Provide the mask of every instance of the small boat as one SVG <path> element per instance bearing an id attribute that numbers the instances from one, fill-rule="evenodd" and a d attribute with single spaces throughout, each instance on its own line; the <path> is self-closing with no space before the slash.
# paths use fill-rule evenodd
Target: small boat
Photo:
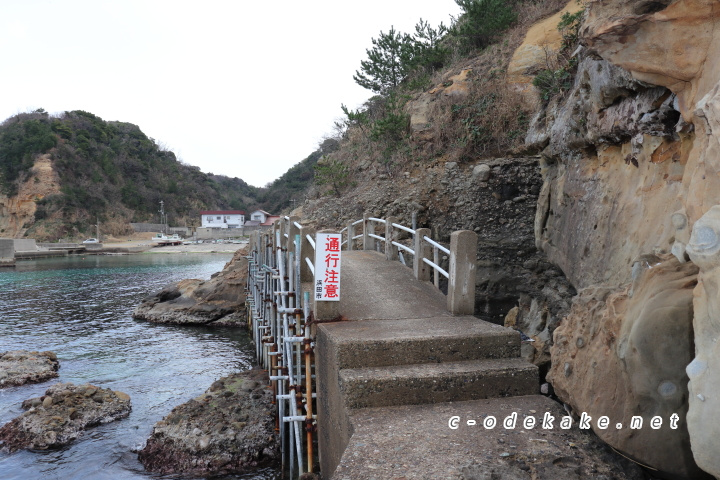
<path id="1" fill-rule="evenodd" d="M 157 233 L 151 240 L 158 245 L 182 245 L 183 239 L 177 234 L 170 235 L 166 235 L 162 233 Z"/>

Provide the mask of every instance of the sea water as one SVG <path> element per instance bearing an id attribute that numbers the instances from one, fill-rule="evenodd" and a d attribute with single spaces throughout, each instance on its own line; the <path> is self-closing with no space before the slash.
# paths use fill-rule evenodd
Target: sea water
<path id="1" fill-rule="evenodd" d="M 253 349 L 246 332 L 238 328 L 159 325 L 132 319 L 131 312 L 143 298 L 170 283 L 187 278 L 209 279 L 212 273 L 220 271 L 231 256 L 218 254 L 141 254 L 116 256 L 78 256 L 17 262 L 15 269 L 0 269 L 0 352 L 11 350 L 49 350 L 56 353 L 60 364 L 59 377 L 43 383 L 0 389 L 0 426 L 21 414 L 22 400 L 43 395 L 48 387 L 57 382 L 87 383 L 128 393 L 131 397 L 132 411 L 128 418 L 89 429 L 74 443 L 58 450 L 0 453 L 0 480 L 85 479 L 114 480 L 164 478 L 146 473 L 137 459 L 137 453 L 151 433 L 153 425 L 177 406 L 203 393 L 217 378 L 251 368 Z M 229 479 L 277 479 L 276 471 L 264 470 L 250 475 L 221 477 Z"/>

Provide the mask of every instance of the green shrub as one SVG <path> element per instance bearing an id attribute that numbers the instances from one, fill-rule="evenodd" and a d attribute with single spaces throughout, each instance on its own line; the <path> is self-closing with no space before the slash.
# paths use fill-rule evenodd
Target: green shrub
<path id="1" fill-rule="evenodd" d="M 540 71 L 533 79 L 533 85 L 539 89 L 540 95 L 543 100 L 547 101 L 554 96 L 562 92 L 569 90 L 572 86 L 573 76 L 570 71 L 563 67 L 556 69 L 548 69 Z"/>
<path id="2" fill-rule="evenodd" d="M 461 45 L 465 51 L 484 48 L 492 42 L 518 18 L 510 3 L 504 0 L 455 0 L 458 6 L 463 10 L 463 14 L 453 28 L 453 33 L 460 41 Z"/>
<path id="3" fill-rule="evenodd" d="M 331 193 L 339 196 L 342 191 L 350 184 L 350 173 L 346 165 L 338 160 L 330 158 L 323 158 L 314 166 L 315 174 L 314 181 L 316 185 L 329 185 L 331 188 Z"/>

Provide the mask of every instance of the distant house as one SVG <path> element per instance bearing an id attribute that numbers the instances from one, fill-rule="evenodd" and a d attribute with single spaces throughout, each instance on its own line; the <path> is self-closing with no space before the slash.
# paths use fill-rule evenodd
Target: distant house
<path id="1" fill-rule="evenodd" d="M 267 217 L 271 216 L 269 213 L 263 210 L 257 210 L 253 212 L 250 215 L 249 221 L 258 221 L 260 225 L 261 224 L 265 223 L 267 219 Z"/>
<path id="2" fill-rule="evenodd" d="M 261 225 L 264 226 L 270 226 L 282 217 L 275 215 L 268 215 L 265 220 Z"/>
<path id="3" fill-rule="evenodd" d="M 231 228 L 241 228 L 245 222 L 245 212 L 237 210 L 229 210 L 227 211 L 217 210 L 215 211 L 201 211 L 201 227 L 206 228 L 220 228 L 224 229 Z"/>
<path id="4" fill-rule="evenodd" d="M 273 215 L 263 210 L 256 210 L 250 214 L 250 217 L 243 226 L 248 227 L 253 227 L 260 226 L 265 227 L 270 226 L 281 217 L 277 215 Z"/>

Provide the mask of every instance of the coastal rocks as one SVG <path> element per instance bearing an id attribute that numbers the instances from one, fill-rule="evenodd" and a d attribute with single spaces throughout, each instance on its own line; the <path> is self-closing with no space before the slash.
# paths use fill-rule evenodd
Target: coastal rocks
<path id="1" fill-rule="evenodd" d="M 717 341 L 720 330 L 718 323 L 720 316 L 719 286 L 720 275 L 720 206 L 715 206 L 695 223 L 687 250 L 691 260 L 700 268 L 698 284 L 694 292 L 694 301 L 695 357 L 686 369 L 689 379 L 689 408 L 687 419 L 693 453 L 699 466 L 720 479 L 720 429 L 715 419 L 720 409 L 720 348 Z"/>
<path id="2" fill-rule="evenodd" d="M 244 324 L 244 319 L 237 313 L 243 310 L 245 301 L 244 290 L 247 274 L 247 248 L 245 247 L 236 252 L 233 258 L 222 271 L 207 281 L 188 279 L 165 287 L 160 291 L 146 298 L 136 308 L 133 313 L 133 318 L 159 323 L 188 324 L 200 324 L 214 326 L 228 326 Z"/>
<path id="3" fill-rule="evenodd" d="M 43 352 L 31 351 L 9 351 L 0 353 L 0 388 L 17 385 L 22 385 L 28 383 L 39 383 L 58 376 L 59 363 L 56 355 L 52 352 L 47 351 Z"/>
<path id="4" fill-rule="evenodd" d="M 280 461 L 279 440 L 274 431 L 275 423 L 272 404 L 272 392 L 266 387 L 267 379 L 263 370 L 258 369 L 227 376 L 217 381 L 202 395 L 173 409 L 171 413 L 156 425 L 146 445 L 139 453 L 139 459 L 147 470 L 162 474 L 217 475 L 246 472 L 252 469 L 276 465 Z"/>
<path id="5" fill-rule="evenodd" d="M 59 383 L 50 387 L 43 396 L 24 401 L 22 407 L 28 411 L 3 426 L 0 430 L 0 441 L 3 449 L 13 451 L 19 449 L 44 449 L 61 447 L 77 439 L 85 429 L 97 425 L 111 422 L 129 415 L 131 408 L 130 398 L 127 394 L 97 387 L 89 384 L 77 385 L 70 383 Z"/>
<path id="6" fill-rule="evenodd" d="M 691 263 L 681 263 L 672 255 L 656 256 L 648 255 L 637 259 L 634 270 L 635 282 L 619 288 L 590 287 L 581 291 L 574 301 L 571 311 L 554 333 L 554 344 L 551 348 L 552 365 L 548 378 L 559 398 L 570 405 L 577 414 L 583 412 L 595 419 L 606 415 L 610 420 L 609 428 L 599 429 L 593 420 L 592 427 L 600 438 L 627 456 L 658 470 L 662 475 L 674 478 L 705 478 L 693 460 L 686 422 L 688 390 L 685 368 L 692 358 L 694 351 L 692 322 L 693 314 L 693 292 L 697 279 L 697 267 Z M 630 429 L 631 418 L 642 417 L 643 428 Z M 650 425 L 652 417 L 662 418 L 661 429 L 652 429 Z M 677 414 L 677 429 L 672 429 L 670 421 Z"/>

